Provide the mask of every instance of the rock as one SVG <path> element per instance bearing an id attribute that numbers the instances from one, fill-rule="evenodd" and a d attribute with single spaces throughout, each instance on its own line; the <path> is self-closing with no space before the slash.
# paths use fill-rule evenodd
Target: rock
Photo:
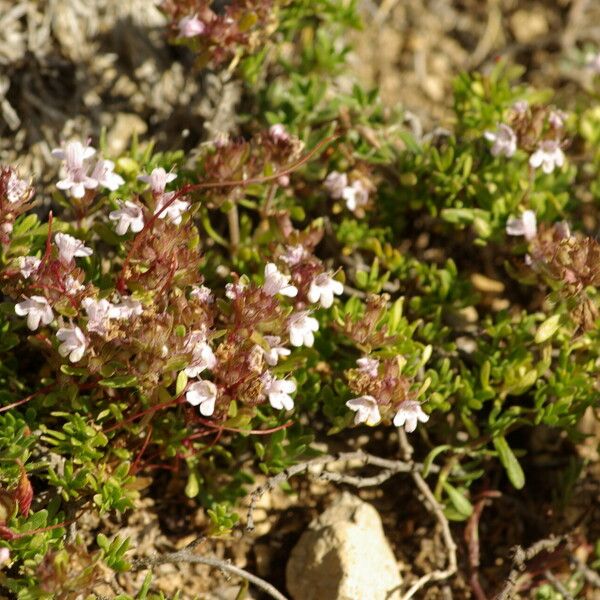
<path id="1" fill-rule="evenodd" d="M 254 600 L 255 597 L 246 589 L 241 597 L 239 593 L 242 591 L 242 586 L 238 585 L 225 585 L 218 588 L 212 592 L 210 596 L 210 600 L 236 600 L 240 597 L 246 600 Z"/>
<path id="2" fill-rule="evenodd" d="M 286 569 L 286 577 L 288 592 L 294 600 L 399 600 L 401 579 L 397 562 L 384 534 L 381 520 L 374 507 L 345 491 L 329 508 L 312 522 L 292 551 Z"/>
<path id="3" fill-rule="evenodd" d="M 141 118 L 134 114 L 128 113 L 118 113 L 115 119 L 114 123 L 107 136 L 109 148 L 109 152 L 111 156 L 118 156 L 126 150 L 131 140 L 133 134 L 141 136 L 147 132 L 147 125 Z"/>
<path id="4" fill-rule="evenodd" d="M 520 43 L 529 43 L 535 39 L 548 33 L 548 23 L 545 16 L 538 9 L 529 11 L 524 9 L 520 9 L 513 14 L 510 20 L 511 28 L 516 39 Z"/>

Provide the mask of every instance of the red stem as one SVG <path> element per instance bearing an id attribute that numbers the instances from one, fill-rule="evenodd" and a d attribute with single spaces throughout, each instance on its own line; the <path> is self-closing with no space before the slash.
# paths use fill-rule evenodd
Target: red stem
<path id="1" fill-rule="evenodd" d="M 126 271 L 134 252 L 140 245 L 145 235 L 164 211 L 172 204 L 181 197 L 197 190 L 224 187 L 229 187 L 246 186 L 258 183 L 266 183 L 271 181 L 275 181 L 280 177 L 288 174 L 298 169 L 311 159 L 322 147 L 338 137 L 339 136 L 330 136 L 323 140 L 304 156 L 299 159 L 287 167 L 273 175 L 250 178 L 242 180 L 217 181 L 194 184 L 188 184 L 173 194 L 173 195 L 145 224 L 143 228 L 136 236 L 125 258 L 120 275 L 116 284 L 117 289 L 121 294 L 125 293 L 126 284 L 125 279 Z"/>

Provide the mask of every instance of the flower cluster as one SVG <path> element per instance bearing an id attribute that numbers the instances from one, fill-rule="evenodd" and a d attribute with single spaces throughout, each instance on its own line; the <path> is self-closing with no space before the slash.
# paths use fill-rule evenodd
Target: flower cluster
<path id="1" fill-rule="evenodd" d="M 236 0 L 228 2 L 224 10 L 220 11 L 212 8 L 213 0 L 165 0 L 160 6 L 171 20 L 171 30 L 176 39 L 184 42 L 197 52 L 204 64 L 209 63 L 219 65 L 241 51 L 251 52 L 261 44 L 268 35 L 273 16 L 274 0 Z"/>
<path id="2" fill-rule="evenodd" d="M 544 106 L 532 105 L 523 100 L 515 103 L 510 111 L 509 123 L 499 123 L 495 131 L 486 131 L 484 135 L 486 139 L 492 143 L 491 152 L 493 156 L 513 157 L 519 147 L 529 153 L 529 165 L 534 169 L 541 168 L 544 173 L 548 174 L 564 165 L 565 159 L 563 148 L 565 144 L 564 135 L 564 127 L 566 115 L 561 111 Z"/>
<path id="3" fill-rule="evenodd" d="M 93 166 L 91 160 L 96 154 L 96 149 L 87 144 L 83 144 L 75 139 L 63 145 L 63 147 L 54 149 L 51 154 L 62 162 L 63 178 L 57 182 L 57 188 L 63 191 L 67 191 L 73 199 L 82 199 L 88 194 L 99 188 L 104 188 L 114 191 L 124 184 L 122 177 L 114 172 L 114 162 L 99 157 Z"/>
<path id="4" fill-rule="evenodd" d="M 364 215 L 364 210 L 369 204 L 369 193 L 370 185 L 366 178 L 357 173 L 352 175 L 350 180 L 347 174 L 336 171 L 332 171 L 327 176 L 324 182 L 324 186 L 330 197 L 335 200 L 343 200 L 347 209 L 353 212 L 358 216 Z"/>
<path id="5" fill-rule="evenodd" d="M 188 415 L 192 422 L 201 417 L 225 418 L 232 402 L 248 410 L 267 401 L 275 410 L 292 410 L 296 382 L 272 371 L 298 347 L 312 347 L 320 324 L 311 311 L 318 307 L 331 308 L 335 297 L 343 293 L 343 286 L 312 252 L 323 233 L 309 227 L 305 232 L 286 230 L 284 241 L 276 247 L 272 261 L 265 264 L 260 284 L 233 275 L 218 303 L 219 290 L 207 288 L 200 273 L 202 259 L 201 248 L 189 242 L 195 238 L 190 199 L 166 188 L 178 176 L 160 167 L 138 177 L 149 189 L 137 199 L 117 199 L 105 218 L 100 211 L 93 211 L 94 219 L 107 219 L 119 236 L 133 235 L 124 239 L 127 256 L 114 286 L 101 289 L 91 281 L 82 267 L 94 263 L 94 235 L 90 230 L 84 239 L 61 230 L 53 234 L 51 221 L 43 255 L 19 256 L 4 273 L 4 291 L 16 299 L 15 314 L 24 318 L 31 332 L 45 327 L 44 335 L 60 360 L 75 363 L 94 376 L 127 377 L 152 398 L 159 386 L 171 386 L 181 374 L 188 380 L 183 397 L 199 411 Z M 79 142 L 70 142 L 61 153 L 67 171 L 59 186 L 72 191 L 75 200 L 102 184 L 96 168 L 89 174 L 87 162 L 94 154 L 94 149 Z M 259 141 L 265 158 L 283 154 L 283 161 L 298 152 L 298 142 L 280 125 L 273 126 Z M 215 154 L 225 155 L 241 145 L 228 143 L 217 146 Z M 110 174 L 104 173 L 103 186 L 110 189 L 123 180 L 110 182 Z M 257 170 L 263 169 L 260 161 L 253 164 Z M 223 333 L 217 335 L 216 322 Z"/>
<path id="6" fill-rule="evenodd" d="M 357 360 L 357 368 L 348 371 L 347 376 L 350 388 L 358 396 L 350 400 L 345 404 L 355 413 L 354 424 L 365 423 L 370 426 L 378 425 L 382 420 L 391 419 L 393 414 L 393 424 L 398 427 L 404 427 L 407 432 L 412 432 L 416 429 L 418 421 L 424 423 L 428 421 L 429 417 L 423 410 L 420 403 L 413 398 L 410 393 L 410 380 L 400 374 L 399 359 L 387 359 L 382 361 L 371 357 L 364 357 Z"/>
<path id="7" fill-rule="evenodd" d="M 0 244 L 5 245 L 9 242 L 12 231 L 14 222 L 17 217 L 31 208 L 30 201 L 33 195 L 34 191 L 29 182 L 21 179 L 13 168 L 9 167 L 0 167 Z"/>
<path id="8" fill-rule="evenodd" d="M 203 203 L 210 208 L 222 206 L 226 202 L 236 201 L 245 194 L 243 186 L 231 187 L 230 182 L 249 180 L 259 180 L 268 172 L 279 172 L 300 157 L 304 145 L 296 136 L 292 135 L 280 124 L 274 124 L 268 131 L 259 133 L 249 140 L 233 139 L 223 136 L 204 147 L 200 163 L 202 172 L 214 182 L 224 182 L 223 186 L 215 186 L 204 191 Z M 277 184 L 282 187 L 289 186 L 289 175 L 285 174 L 277 178 Z"/>

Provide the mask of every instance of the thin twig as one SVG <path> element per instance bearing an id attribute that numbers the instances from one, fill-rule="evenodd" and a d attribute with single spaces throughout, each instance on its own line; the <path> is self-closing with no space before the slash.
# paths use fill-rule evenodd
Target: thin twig
<path id="1" fill-rule="evenodd" d="M 420 590 L 431 581 L 438 581 L 446 579 L 455 574 L 457 570 L 457 547 L 451 534 L 449 522 L 443 512 L 443 508 L 437 501 L 432 491 L 419 472 L 413 470 L 412 475 L 414 482 L 425 497 L 429 509 L 437 519 L 442 529 L 442 535 L 448 554 L 448 563 L 445 569 L 433 571 L 419 578 L 408 590 L 402 597 L 402 600 L 409 600 Z M 409 441 L 403 428 L 398 429 L 400 446 L 402 450 L 404 460 L 410 461 L 413 453 L 413 449 Z"/>
<path id="2" fill-rule="evenodd" d="M 580 559 L 575 556 L 571 554 L 569 557 L 571 564 L 575 567 L 578 572 L 581 572 L 587 582 L 591 585 L 595 587 L 600 589 L 600 575 L 593 570 L 584 563 Z"/>
<path id="3" fill-rule="evenodd" d="M 133 561 L 132 566 L 133 571 L 149 568 L 159 565 L 169 563 L 191 563 L 202 564 L 213 567 L 240 577 L 246 580 L 254 585 L 276 600 L 287 600 L 287 598 L 276 589 L 273 585 L 245 570 L 235 566 L 226 561 L 211 557 L 205 557 L 194 554 L 189 549 L 184 549 L 177 552 L 167 553 L 146 558 L 140 558 Z"/>
<path id="4" fill-rule="evenodd" d="M 571 593 L 567 590 L 564 586 L 554 575 L 550 570 L 545 570 L 544 575 L 546 578 L 558 592 L 562 595 L 565 600 L 575 600 Z"/>
<path id="5" fill-rule="evenodd" d="M 542 552 L 552 552 L 562 543 L 566 540 L 566 536 L 561 536 L 557 537 L 551 537 L 540 540 L 525 550 L 520 546 L 515 546 L 511 570 L 504 587 L 496 597 L 496 600 L 508 600 L 513 597 L 518 580 L 519 575 L 525 571 L 527 562 Z"/>
<path id="6" fill-rule="evenodd" d="M 360 461 L 360 468 L 368 465 L 385 469 L 379 475 L 371 477 L 365 477 L 346 475 L 325 470 L 317 475 L 319 478 L 340 483 L 346 483 L 358 487 L 365 487 L 378 485 L 397 473 L 421 471 L 424 465 L 410 461 L 389 460 L 359 451 L 354 452 L 343 452 L 336 455 L 324 455 L 292 466 L 278 474 L 269 478 L 265 483 L 258 487 L 251 493 L 247 516 L 246 530 L 251 531 L 255 528 L 253 514 L 257 502 L 264 494 L 298 474 L 305 472 L 312 467 L 321 466 L 326 469 L 328 465 L 339 462 Z M 436 472 L 439 468 L 433 465 L 429 471 Z"/>

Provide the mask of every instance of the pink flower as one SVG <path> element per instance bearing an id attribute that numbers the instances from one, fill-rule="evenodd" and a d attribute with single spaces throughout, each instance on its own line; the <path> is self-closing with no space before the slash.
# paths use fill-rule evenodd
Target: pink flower
<path id="1" fill-rule="evenodd" d="M 348 178 L 346 174 L 335 171 L 331 171 L 326 178 L 324 182 L 324 186 L 332 199 L 341 199 L 344 191 L 348 184 Z"/>
<path id="2" fill-rule="evenodd" d="M 308 347 L 312 347 L 314 343 L 314 332 L 318 331 L 319 327 L 318 321 L 314 318 L 310 317 L 308 311 L 304 311 L 293 314 L 289 317 L 288 324 L 290 338 L 290 342 L 295 348 L 304 345 Z"/>
<path id="3" fill-rule="evenodd" d="M 41 262 L 37 257 L 33 256 L 24 256 L 19 258 L 19 269 L 23 278 L 27 279 L 35 272 L 36 272 Z"/>
<path id="4" fill-rule="evenodd" d="M 178 23 L 179 35 L 185 38 L 189 38 L 204 34 L 206 30 L 206 25 L 195 15 L 183 17 Z"/>
<path id="5" fill-rule="evenodd" d="M 491 150 L 492 155 L 496 157 L 499 156 L 512 157 L 515 153 L 517 149 L 517 138 L 512 128 L 505 124 L 499 123 L 495 132 L 486 131 L 483 136 L 489 141 L 493 142 Z"/>
<path id="6" fill-rule="evenodd" d="M 378 376 L 379 360 L 367 357 L 363 357 L 358 359 L 357 360 L 358 370 L 374 378 Z"/>
<path id="7" fill-rule="evenodd" d="M 415 431 L 418 422 L 426 423 L 429 419 L 429 416 L 423 411 L 419 402 L 406 400 L 399 405 L 398 410 L 394 418 L 393 423 L 396 427 L 400 427 L 404 426 L 406 432 L 409 433 Z"/>
<path id="8" fill-rule="evenodd" d="M 200 380 L 190 385 L 186 394 L 186 401 L 193 406 L 199 406 L 200 413 L 204 416 L 211 416 L 214 412 L 215 405 L 218 391 L 216 385 L 210 381 Z"/>
<path id="9" fill-rule="evenodd" d="M 27 316 L 27 325 L 30 330 L 36 330 L 40 324 L 47 325 L 53 321 L 54 317 L 52 309 L 46 298 L 42 296 L 38 296 L 34 295 L 15 305 L 15 313 L 19 316 Z"/>
<path id="10" fill-rule="evenodd" d="M 296 384 L 290 380 L 279 380 L 274 378 L 269 372 L 265 372 L 262 377 L 263 385 L 263 390 L 267 397 L 272 407 L 278 410 L 284 409 L 290 412 L 294 407 L 294 402 L 290 395 L 296 391 Z"/>
<path id="11" fill-rule="evenodd" d="M 190 204 L 189 202 L 178 199 L 172 201 L 175 192 L 169 192 L 162 195 L 157 203 L 155 214 L 158 214 L 158 218 L 163 219 L 167 219 L 176 225 L 181 224 L 183 213 L 189 208 Z"/>
<path id="12" fill-rule="evenodd" d="M 355 211 L 359 208 L 366 206 L 368 202 L 369 192 L 360 180 L 355 180 L 351 186 L 346 186 L 342 192 L 342 197 L 345 201 L 347 209 L 351 211 Z"/>
<path id="13" fill-rule="evenodd" d="M 11 171 L 6 186 L 6 198 L 9 203 L 24 202 L 28 200 L 33 195 L 33 190 L 28 182 L 17 177 L 15 173 Z"/>
<path id="14" fill-rule="evenodd" d="M 69 360 L 74 363 L 81 360 L 87 347 L 87 339 L 79 327 L 72 327 L 68 328 L 61 328 L 58 330 L 56 335 L 59 341 L 63 342 L 58 349 L 60 355 L 64 357 L 69 356 Z"/>
<path id="15" fill-rule="evenodd" d="M 214 301 L 214 296 L 212 291 L 206 286 L 202 285 L 203 286 L 192 286 L 190 293 L 190 298 L 195 298 L 204 303 L 208 304 L 212 304 Z"/>
<path id="16" fill-rule="evenodd" d="M 339 295 L 343 293 L 344 288 L 342 283 L 332 278 L 330 273 L 322 273 L 317 275 L 311 283 L 307 297 L 310 302 L 313 303 L 319 302 L 323 308 L 328 308 L 332 306 L 334 299 L 334 295 Z"/>
<path id="17" fill-rule="evenodd" d="M 269 134 L 273 141 L 278 142 L 288 142 L 290 139 L 290 135 L 282 124 L 273 124 L 269 129 Z"/>
<path id="18" fill-rule="evenodd" d="M 291 267 L 298 264 L 305 258 L 306 254 L 306 249 L 302 245 L 298 244 L 299 245 L 291 246 L 287 247 L 284 253 L 281 257 L 281 260 Z"/>
<path id="19" fill-rule="evenodd" d="M 83 198 L 87 189 L 95 189 L 98 185 L 98 181 L 92 177 L 88 176 L 89 166 L 86 161 L 94 155 L 96 150 L 88 145 L 84 146 L 78 141 L 73 141 L 66 144 L 64 149 L 59 148 L 52 150 L 52 155 L 64 162 L 65 177 L 56 184 L 58 188 L 65 191 L 70 190 L 71 195 L 75 198 Z"/>
<path id="20" fill-rule="evenodd" d="M 291 350 L 279 345 L 281 341 L 281 338 L 277 336 L 264 336 L 263 338 L 270 348 L 267 350 L 259 346 L 260 349 L 264 356 L 266 363 L 271 366 L 276 366 L 280 358 L 286 357 L 291 354 Z"/>
<path id="21" fill-rule="evenodd" d="M 154 168 L 150 175 L 139 175 L 138 180 L 145 182 L 149 184 L 154 194 L 162 194 L 165 190 L 166 184 L 176 179 L 177 175 L 171 172 L 167 173 L 163 167 Z"/>
<path id="22" fill-rule="evenodd" d="M 114 172 L 114 164 L 111 160 L 99 159 L 92 173 L 91 177 L 97 181 L 99 185 L 113 191 L 117 189 L 125 183 L 122 177 L 115 173 Z"/>
<path id="23" fill-rule="evenodd" d="M 233 283 L 227 283 L 225 287 L 225 296 L 231 300 L 235 300 L 240 297 L 244 290 L 245 290 L 246 286 L 243 282 L 239 282 Z"/>
<path id="24" fill-rule="evenodd" d="M 264 274 L 265 280 L 263 285 L 263 289 L 268 296 L 273 296 L 279 294 L 290 297 L 294 297 L 297 295 L 298 291 L 296 287 L 289 284 L 290 277 L 281 273 L 274 263 L 268 263 L 265 267 Z"/>
<path id="25" fill-rule="evenodd" d="M 556 167 L 562 167 L 565 160 L 565 156 L 561 148 L 558 140 L 543 140 L 539 145 L 537 150 L 530 156 L 529 163 L 531 167 L 536 168 L 542 167 L 542 171 L 547 174 L 552 173 Z"/>
<path id="26" fill-rule="evenodd" d="M 131 201 L 127 201 L 117 200 L 119 209 L 109 213 L 109 220 L 117 222 L 115 230 L 118 235 L 125 235 L 129 229 L 134 233 L 140 232 L 144 226 L 144 222 L 143 213 L 141 207 Z"/>
<path id="27" fill-rule="evenodd" d="M 350 400 L 346 402 L 346 406 L 356 413 L 354 420 L 355 425 L 365 423 L 370 426 L 376 425 L 380 422 L 381 418 L 377 402 L 373 396 L 365 395 Z"/>
<path id="28" fill-rule="evenodd" d="M 185 370 L 185 374 L 189 377 L 196 377 L 206 369 L 212 369 L 217 365 L 217 360 L 211 348 L 207 342 L 204 332 L 200 331 L 195 331 L 190 333 L 187 341 L 186 346 L 191 349 L 192 357 L 192 362 Z"/>
<path id="29" fill-rule="evenodd" d="M 88 317 L 87 330 L 89 332 L 94 332 L 102 335 L 106 333 L 107 322 L 114 313 L 115 306 L 107 300 L 105 299 L 96 300 L 91 298 L 85 298 L 81 303 L 86 312 Z"/>
<path id="30" fill-rule="evenodd" d="M 91 248 L 86 247 L 82 241 L 70 235 L 62 233 L 57 233 L 54 238 L 54 240 L 59 252 L 59 260 L 65 264 L 70 264 L 74 257 L 86 257 L 91 256 L 93 252 Z"/>
<path id="31" fill-rule="evenodd" d="M 537 231 L 536 214 L 531 210 L 524 210 L 520 218 L 510 217 L 508 220 L 506 226 L 506 231 L 508 235 L 517 236 L 524 236 L 527 241 L 529 241 L 536 237 Z"/>

